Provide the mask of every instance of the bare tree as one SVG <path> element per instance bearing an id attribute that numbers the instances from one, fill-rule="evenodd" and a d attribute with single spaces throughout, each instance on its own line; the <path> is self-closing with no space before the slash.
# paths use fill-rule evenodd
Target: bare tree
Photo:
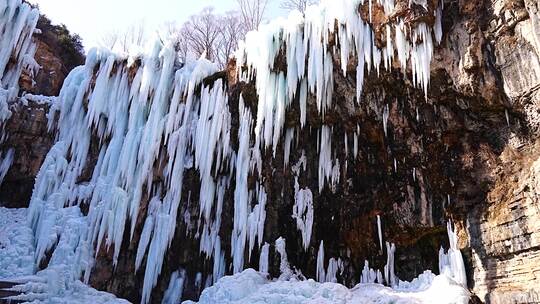
<path id="1" fill-rule="evenodd" d="M 189 21 L 185 23 L 182 30 L 182 34 L 189 46 L 191 52 L 193 52 L 195 56 L 200 56 L 205 53 L 207 59 L 213 61 L 217 58 L 216 54 L 217 50 L 216 45 L 219 40 L 221 32 L 219 21 L 217 17 L 213 12 L 213 8 L 209 7 L 203 10 L 200 14 L 192 16 Z"/>
<path id="2" fill-rule="evenodd" d="M 238 48 L 238 41 L 246 35 L 241 20 L 239 12 L 228 12 L 226 15 L 220 18 L 220 38 L 216 50 L 217 50 L 216 59 L 218 63 L 222 68 L 226 67 L 228 61 L 232 56 L 234 51 Z"/>
<path id="3" fill-rule="evenodd" d="M 119 51 L 127 52 L 132 46 L 141 46 L 145 43 L 147 38 L 144 23 L 140 22 L 131 26 L 124 32 L 116 31 L 111 32 L 103 36 L 100 42 L 101 46 Z"/>
<path id="4" fill-rule="evenodd" d="M 256 30 L 262 22 L 266 11 L 269 0 L 237 0 L 240 10 L 242 22 L 244 27 L 247 31 Z"/>
<path id="5" fill-rule="evenodd" d="M 281 8 L 290 11 L 295 9 L 301 12 L 302 13 L 304 13 L 306 9 L 309 5 L 315 4 L 318 1 L 312 0 L 283 0 L 280 5 Z"/>

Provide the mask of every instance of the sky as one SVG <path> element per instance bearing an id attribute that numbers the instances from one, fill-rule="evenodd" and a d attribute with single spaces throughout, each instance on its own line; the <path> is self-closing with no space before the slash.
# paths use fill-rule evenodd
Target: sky
<path id="1" fill-rule="evenodd" d="M 147 33 L 153 33 L 164 24 L 171 21 L 181 24 L 192 15 L 196 14 L 206 7 L 213 6 L 218 14 L 237 9 L 237 0 L 30 0 L 29 2 L 39 5 L 41 12 L 49 17 L 54 24 L 65 24 L 71 32 L 79 34 L 83 39 L 85 50 L 98 45 L 103 37 L 113 32 L 124 32 L 132 26 L 143 23 Z M 271 0 L 266 15 L 268 19 L 287 14 L 284 10 L 279 8 L 279 0 Z"/>

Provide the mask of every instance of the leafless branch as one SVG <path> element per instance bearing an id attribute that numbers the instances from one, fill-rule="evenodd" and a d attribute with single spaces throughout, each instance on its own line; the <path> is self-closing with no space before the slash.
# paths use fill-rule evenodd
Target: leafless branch
<path id="1" fill-rule="evenodd" d="M 241 18 L 243 25 L 247 31 L 256 30 L 263 20 L 269 1 L 270 0 L 237 0 L 241 14 Z"/>

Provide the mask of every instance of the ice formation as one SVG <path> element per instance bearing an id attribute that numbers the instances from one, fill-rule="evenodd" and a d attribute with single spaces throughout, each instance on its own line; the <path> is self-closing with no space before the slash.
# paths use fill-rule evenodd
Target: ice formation
<path id="1" fill-rule="evenodd" d="M 377 215 L 377 223 L 378 237 L 379 241 L 380 249 L 383 250 L 383 243 L 382 230 L 382 226 L 381 219 L 380 215 Z"/>
<path id="2" fill-rule="evenodd" d="M 259 262 L 259 272 L 262 273 L 268 273 L 269 269 L 269 244 L 267 243 L 265 243 L 261 249 L 261 252 Z"/>
<path id="3" fill-rule="evenodd" d="M 324 267 L 325 263 L 324 246 L 324 241 L 321 241 L 318 252 L 317 259 L 317 263 L 316 280 L 319 282 L 323 282 L 326 277 L 326 272 Z"/>
<path id="4" fill-rule="evenodd" d="M 183 289 L 186 275 L 184 269 L 179 271 L 175 271 L 171 276 L 168 287 L 164 294 L 162 301 L 162 304 L 176 304 L 180 302 L 182 298 Z"/>
<path id="5" fill-rule="evenodd" d="M 292 278 L 293 277 L 293 273 L 290 267 L 286 251 L 286 242 L 284 238 L 280 237 L 275 242 L 275 249 L 278 254 L 279 254 L 280 258 L 280 279 L 284 280 L 288 280 Z"/>
<path id="6" fill-rule="evenodd" d="M 0 185 L 1 185 L 5 177 L 13 162 L 15 153 L 14 149 L 9 149 L 5 154 L 0 152 Z"/>
<path id="7" fill-rule="evenodd" d="M 237 274 L 220 279 L 215 285 L 204 290 L 199 300 L 199 304 L 214 303 L 246 304 L 251 303 L 378 303 L 384 304 L 399 303 L 429 304 L 433 303 L 450 304 L 465 304 L 469 303 L 470 294 L 460 280 L 465 279 L 458 274 L 463 266 L 463 260 L 458 258 L 457 237 L 448 223 L 448 233 L 451 244 L 450 252 L 455 255 L 451 258 L 443 253 L 440 256 L 440 265 L 445 269 L 437 276 L 430 271 L 426 271 L 410 282 L 398 280 L 393 273 L 393 256 L 396 248 L 393 244 L 387 243 L 388 257 L 388 263 L 385 267 L 385 277 L 390 288 L 383 285 L 383 276 L 381 272 L 370 268 L 367 260 L 361 275 L 360 284 L 351 289 L 335 283 L 336 274 L 340 271 L 342 265 L 340 261 L 333 258 L 329 260 L 327 274 L 325 275 L 324 264 L 318 261 L 324 260 L 324 245 L 320 243 L 317 265 L 317 276 L 318 282 L 311 280 L 299 280 L 294 276 L 281 277 L 276 280 L 268 280 L 265 274 L 249 269 Z M 281 238 L 276 241 L 276 250 L 283 254 L 285 245 L 285 241 Z M 282 258 L 281 269 L 289 269 L 285 254 Z M 195 302 L 187 301 L 186 304 L 192 304 Z M 453 263 L 448 260 L 453 259 Z"/>
<path id="8" fill-rule="evenodd" d="M 461 253 L 457 246 L 458 240 L 457 234 L 452 228 L 452 222 L 447 222 L 447 228 L 450 246 L 450 248 L 446 254 L 442 246 L 439 252 L 439 269 L 440 273 L 445 273 L 455 281 L 465 287 L 467 286 L 467 281 L 463 258 Z"/>
<path id="9" fill-rule="evenodd" d="M 384 274 L 385 280 L 389 286 L 393 287 L 397 285 L 398 281 L 395 275 L 394 268 L 394 259 L 395 251 L 396 249 L 394 244 L 387 242 L 386 241 L 386 245 L 387 263 L 384 268 Z"/>
<path id="10" fill-rule="evenodd" d="M 33 59 L 36 49 L 36 47 L 32 40 L 39 16 L 39 11 L 21 0 L 1 0 L 0 6 L 0 90 L 15 90 L 15 95 L 17 95 L 18 85 L 19 80 L 22 70 L 30 65 L 34 66 L 35 61 Z M 0 94 L 0 99 L 2 99 L 2 94 Z"/>
<path id="11" fill-rule="evenodd" d="M 148 210 L 137 252 L 136 267 L 140 267 L 142 260 L 146 255 L 146 263 L 142 301 L 147 302 L 160 273 L 165 253 L 174 235 L 178 210 L 182 199 L 182 177 L 185 169 L 194 166 L 200 173 L 201 183 L 206 188 L 201 188 L 200 208 L 202 225 L 201 251 L 212 257 L 216 252 L 215 275 L 223 274 L 221 245 L 217 233 L 219 229 L 224 190 L 228 183 L 219 168 L 229 165 L 232 155 L 229 140 L 230 115 L 227 106 L 227 96 L 219 80 L 211 87 L 203 87 L 199 95 L 194 92 L 205 77 L 218 71 L 216 66 L 203 58 L 175 71 L 175 54 L 172 46 L 156 43 L 144 58 L 122 58 L 103 50 L 93 50 L 89 52 L 85 66 L 76 68 L 67 78 L 50 119 L 58 119 L 57 142 L 47 157 L 38 177 L 31 202 L 29 219 L 37 237 L 37 261 L 54 245 L 54 241 L 39 237 L 51 234 L 57 222 L 58 214 L 64 207 L 84 203 L 89 204 L 89 213 L 84 219 L 88 227 L 80 236 L 81 251 L 88 251 L 88 262 L 76 264 L 72 276 L 79 277 L 83 274 L 87 282 L 92 266 L 92 258 L 102 246 L 114 248 L 113 260 L 116 264 L 125 229 L 132 235 L 141 202 L 148 198 Z M 85 166 L 92 136 L 97 136 L 102 144 L 100 154 L 90 181 L 81 185 L 76 182 Z M 153 187 L 153 173 L 155 164 L 163 163 L 164 187 Z M 95 84 L 91 85 L 94 69 L 98 69 Z M 133 79 L 127 79 L 130 69 L 135 71 Z M 88 108 L 84 108 L 85 96 L 88 96 Z M 125 227 L 128 220 L 132 223 L 131 227 Z M 166 154 L 168 161 L 163 161 Z"/>
<path id="12" fill-rule="evenodd" d="M 403 71 L 410 64 L 414 84 L 423 89 L 426 95 L 429 83 L 429 69 L 433 53 L 434 41 L 440 42 L 442 35 L 441 19 L 442 7 L 435 12 L 436 18 L 434 29 L 422 22 L 409 30 L 400 18 L 394 25 L 395 34 L 392 38 L 391 24 L 386 26 L 386 44 L 382 50 L 375 45 L 374 34 L 369 23 L 358 17 L 357 10 L 358 5 L 364 5 L 365 0 L 347 0 L 333 1 L 327 0 L 318 5 L 308 7 L 304 15 L 294 10 L 287 19 L 280 18 L 260 27 L 258 31 L 248 33 L 244 42 L 241 42 L 236 55 L 240 67 L 247 65 L 247 71 L 239 70 L 242 78 L 249 80 L 256 74 L 256 87 L 259 94 L 259 104 L 255 129 L 257 147 L 265 148 L 271 144 L 275 152 L 283 129 L 285 111 L 295 98 L 298 97 L 301 114 L 300 123 L 304 127 L 305 121 L 307 91 L 316 96 L 317 107 L 322 116 L 332 103 L 333 87 L 332 69 L 334 64 L 332 58 L 333 52 L 340 57 L 342 73 L 347 73 L 348 60 L 352 56 L 358 57 L 357 76 L 357 100 L 360 101 L 365 70 L 370 72 L 373 67 L 378 72 L 382 63 L 388 70 L 395 53 Z M 286 71 L 274 70 L 277 56 L 281 56 L 280 50 L 284 51 L 287 65 Z M 377 1 L 384 6 L 385 15 L 390 16 L 394 9 L 394 1 Z M 332 34 L 341 46 L 337 48 L 330 45 L 329 38 Z M 370 13 L 373 4 L 370 0 L 369 5 Z"/>
<path id="13" fill-rule="evenodd" d="M 311 237 L 314 218 L 313 197 L 311 190 L 307 188 L 301 190 L 297 179 L 295 182 L 295 203 L 293 207 L 292 217 L 296 220 L 298 230 L 301 232 L 303 246 L 306 251 L 309 248 Z"/>
<path id="14" fill-rule="evenodd" d="M 180 225 L 195 229 L 201 255 L 212 261 L 213 271 L 204 281 L 201 273 L 197 281 L 200 287 L 216 282 L 228 272 L 241 273 L 254 252 L 259 252 L 259 271 L 268 272 L 269 245 L 264 243 L 267 197 L 262 174 L 262 157 L 268 147 L 276 157 L 279 143 L 284 145 L 284 165 L 289 166 L 292 149 L 301 149 L 294 140 L 299 130 L 285 127 L 285 114 L 295 99 L 299 104 L 301 129 L 307 125 L 308 96 L 313 96 L 321 117 L 332 106 L 334 55 L 339 56 L 342 70 L 346 74 L 350 57 L 358 57 L 356 102 L 360 102 L 365 71 L 389 69 L 395 58 L 404 70 L 412 69 L 413 83 L 427 93 L 433 45 L 441 39 L 441 10 L 436 10 L 437 20 L 434 29 L 421 22 L 410 29 L 402 19 L 386 27 L 386 45 L 380 50 L 376 45 L 370 24 L 358 16 L 357 8 L 364 0 L 340 0 L 309 7 L 304 15 L 294 11 L 287 19 L 279 19 L 249 33 L 236 54 L 241 80 L 254 80 L 259 100 L 254 114 L 241 98 L 236 109 L 230 109 L 226 84 L 220 78 L 209 84 L 203 80 L 217 72 L 217 66 L 203 58 L 179 66 L 172 43 L 156 40 L 143 55 L 116 55 L 102 48 L 89 51 L 85 65 L 74 69 L 66 79 L 58 99 L 53 101 L 49 115 L 49 128 L 56 131 L 56 143 L 47 156 L 37 178 L 29 209 L 28 220 L 34 234 L 36 266 L 50 252 L 53 256 L 43 277 L 60 276 L 65 286 L 76 288 L 80 277 L 87 283 L 99 250 L 111 250 L 114 266 L 117 262 L 125 235 L 134 236 L 137 220 L 140 216 L 144 222 L 136 253 L 135 268 L 144 273 L 141 302 L 147 303 L 161 273 L 165 256 Z M 0 121 L 9 118 L 7 102 L 17 91 L 16 81 L 23 67 L 34 69 L 32 37 L 38 12 L 19 0 L 0 2 L 2 36 L 0 54 L 1 87 L 0 94 Z M 332 149 L 333 126 L 324 124 L 318 131 L 319 193 L 328 185 L 333 192 L 341 179 L 342 165 Z M 311 244 L 314 213 L 314 195 L 309 188 L 301 189 L 297 181 L 295 185 L 293 216 L 302 235 L 302 245 L 307 250 Z M 183 190 L 184 172 L 195 170 L 199 176 L 198 223 L 192 222 L 187 207 L 192 195 Z M 335 282 L 343 266 L 340 258 L 330 258 L 325 269 L 324 244 L 320 242 L 317 266 L 317 280 Z M 230 252 L 225 252 L 220 235 L 226 191 L 234 191 Z M 292 278 L 283 239 L 277 239 L 275 247 L 280 256 L 282 277 Z M 387 248 L 389 258 L 385 278 L 392 286 L 398 282 L 393 273 L 393 245 Z M 306 169 L 307 159 L 302 149 L 302 156 L 291 170 L 298 176 Z M 377 0 L 388 17 L 394 12 L 393 0 Z M 232 136 L 232 112 L 238 112 L 239 127 L 236 139 Z M 91 144 L 98 142 L 98 161 L 89 162 Z M 358 156 L 359 126 L 353 137 L 353 155 Z M 287 64 L 285 72 L 273 65 L 279 55 Z M 178 286 L 183 275 L 180 271 L 170 282 L 171 286 Z M 17 64 L 7 70 L 7 59 L 14 53 Z M 82 175 L 89 167 L 93 169 L 90 176 L 81 182 Z M 385 107 L 384 128 L 387 133 L 388 106 Z M 88 214 L 81 214 L 80 205 L 88 206 Z M 171 289 L 167 298 L 176 298 L 176 290 Z M 226 261 L 232 260 L 232 267 L 227 267 Z M 254 175 L 256 183 L 249 182 Z"/>

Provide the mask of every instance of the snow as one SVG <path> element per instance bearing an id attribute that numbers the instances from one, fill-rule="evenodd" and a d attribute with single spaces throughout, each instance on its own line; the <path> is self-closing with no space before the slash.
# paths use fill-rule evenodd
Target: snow
<path id="1" fill-rule="evenodd" d="M 34 272 L 34 251 L 32 230 L 25 225 L 26 221 L 27 209 L 9 209 L 0 207 L 0 280 L 4 280 L 20 276 L 32 275 Z"/>
<path id="2" fill-rule="evenodd" d="M 70 218 L 66 211 L 65 220 L 69 220 L 68 226 L 73 226 L 72 231 L 65 231 L 56 245 L 58 249 L 52 255 L 50 265 L 47 269 L 35 273 L 37 267 L 34 263 L 35 250 L 33 232 L 26 224 L 28 209 L 9 209 L 0 207 L 0 280 L 19 283 L 11 289 L 22 294 L 10 299 L 39 303 L 128 303 L 127 301 L 121 300 L 108 293 L 97 291 L 70 277 L 72 273 L 71 265 L 75 265 L 71 259 L 82 257 L 81 253 L 76 250 L 77 246 L 78 230 L 84 226 L 78 224 L 80 217 L 74 216 Z M 71 215 L 77 215 L 77 210 L 71 208 Z"/>
<path id="3" fill-rule="evenodd" d="M 433 303 L 444 304 L 468 304 L 469 292 L 444 275 L 433 278 L 426 288 L 413 291 L 404 291 L 396 290 L 377 284 L 360 284 L 351 289 L 337 283 L 319 283 L 312 280 L 299 280 L 295 278 L 288 280 L 268 280 L 266 276 L 248 268 L 244 272 L 228 277 L 224 277 L 213 286 L 204 290 L 198 303 L 203 304 L 220 303 L 224 304 L 263 303 L 343 303 L 412 304 L 429 304 Z M 195 302 L 187 301 L 183 304 L 191 304 Z"/>

